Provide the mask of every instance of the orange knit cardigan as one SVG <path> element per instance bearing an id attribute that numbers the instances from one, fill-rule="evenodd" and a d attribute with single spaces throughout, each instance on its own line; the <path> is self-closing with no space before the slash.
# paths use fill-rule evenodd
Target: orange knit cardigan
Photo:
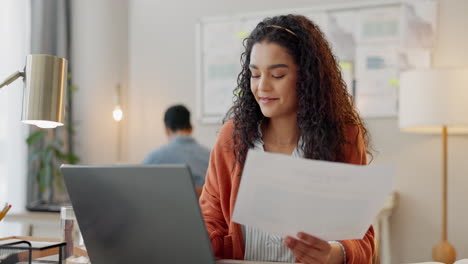
<path id="1" fill-rule="evenodd" d="M 233 153 L 233 121 L 228 121 L 221 129 L 214 147 L 211 152 L 210 160 L 205 183 L 200 199 L 200 205 L 214 253 L 217 258 L 228 259 L 244 259 L 244 244 L 243 237 L 240 225 L 231 221 L 232 216 L 240 181 L 240 171 L 239 166 L 235 166 L 235 157 Z M 348 264 L 359 264 L 372 263 L 375 247 L 374 232 L 372 225 L 362 240 L 346 240 L 340 241 L 345 247 Z M 357 127 L 350 127 L 347 132 L 347 138 L 350 143 L 344 146 L 344 151 L 346 163 L 366 165 L 366 154 L 364 142 L 362 136 Z"/>

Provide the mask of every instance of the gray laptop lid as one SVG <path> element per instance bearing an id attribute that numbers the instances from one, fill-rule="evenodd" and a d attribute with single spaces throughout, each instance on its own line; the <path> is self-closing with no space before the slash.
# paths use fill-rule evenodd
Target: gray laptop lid
<path id="1" fill-rule="evenodd" d="M 211 246 L 202 217 L 189 169 L 182 165 L 149 165 L 145 166 L 62 166 L 66 185 L 92 264 L 167 263 L 198 263 L 202 264 L 214 263 L 214 258 L 211 250 Z"/>

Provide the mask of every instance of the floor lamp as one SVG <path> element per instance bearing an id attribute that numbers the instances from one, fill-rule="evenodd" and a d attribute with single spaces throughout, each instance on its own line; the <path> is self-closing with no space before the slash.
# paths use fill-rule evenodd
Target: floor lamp
<path id="1" fill-rule="evenodd" d="M 38 54 L 36 55 L 28 55 L 26 59 L 26 64 L 24 72 L 17 71 L 11 75 L 4 81 L 0 83 L 0 89 L 4 86 L 8 85 L 20 77 L 24 77 L 24 86 L 22 115 L 22 122 L 29 124 L 35 125 L 41 128 L 54 128 L 58 126 L 62 126 L 64 122 L 66 94 L 67 90 L 67 60 L 58 57 L 47 55 Z"/>
<path id="2" fill-rule="evenodd" d="M 402 131 L 409 132 L 436 134 L 442 134 L 443 147 L 442 200 L 442 233 L 441 242 L 433 248 L 432 253 L 433 260 L 451 264 L 455 261 L 456 255 L 455 248 L 448 242 L 447 231 L 447 134 L 468 134 L 468 69 L 447 68 L 445 69 L 432 69 L 418 70 L 403 72 L 400 77 L 399 120 L 399 126 Z"/>

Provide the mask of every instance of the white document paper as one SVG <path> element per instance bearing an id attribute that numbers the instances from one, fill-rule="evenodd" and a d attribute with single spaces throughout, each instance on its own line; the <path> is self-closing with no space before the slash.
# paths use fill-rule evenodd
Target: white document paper
<path id="1" fill-rule="evenodd" d="M 324 240 L 362 239 L 384 203 L 392 189 L 395 172 L 394 167 L 381 165 L 377 166 L 363 166 L 340 163 L 293 158 L 285 155 L 250 151 L 246 160 L 232 220 L 240 224 L 246 225 L 281 236 L 289 235 L 294 236 L 299 232 L 305 232 Z"/>

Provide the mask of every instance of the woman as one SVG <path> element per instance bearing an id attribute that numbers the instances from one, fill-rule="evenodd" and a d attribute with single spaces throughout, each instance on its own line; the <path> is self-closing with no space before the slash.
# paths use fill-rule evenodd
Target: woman
<path id="1" fill-rule="evenodd" d="M 244 41 L 245 51 L 241 56 L 242 70 L 238 77 L 238 88 L 234 104 L 228 114 L 211 154 L 206 180 L 200 200 L 200 204 L 214 252 L 217 258 L 263 261 L 272 261 L 312 263 L 371 263 L 374 250 L 374 232 L 371 226 L 362 240 L 324 241 L 316 238 L 311 234 L 299 233 L 296 238 L 289 237 L 283 238 L 246 226 L 242 226 L 231 221 L 233 211 L 244 163 L 249 149 L 279 153 L 310 159 L 334 161 L 366 165 L 367 132 L 350 99 L 337 64 L 328 44 L 319 28 L 304 16 L 288 15 L 268 18 L 258 24 L 248 38 Z"/>

